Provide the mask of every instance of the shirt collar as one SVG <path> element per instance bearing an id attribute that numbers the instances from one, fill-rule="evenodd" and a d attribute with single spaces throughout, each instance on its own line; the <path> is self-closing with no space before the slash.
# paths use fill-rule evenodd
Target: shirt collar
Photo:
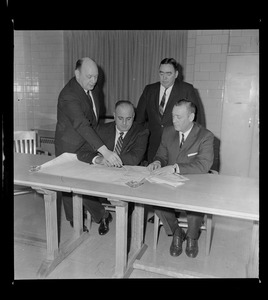
<path id="1" fill-rule="evenodd" d="M 185 132 L 184 133 L 182 132 L 180 130 L 180 135 L 181 137 L 182 133 L 184 134 L 184 141 L 186 139 L 192 129 L 194 124 L 192 124 L 191 128 Z"/>
<path id="2" fill-rule="evenodd" d="M 118 126 L 115 126 L 116 130 L 116 136 L 119 136 L 122 131 L 119 131 L 117 127 Z M 123 131 L 122 139 L 123 138 L 124 138 L 127 133 L 127 131 Z"/>
<path id="3" fill-rule="evenodd" d="M 172 89 L 174 84 L 167 88 L 167 91 L 166 88 L 162 85 L 160 83 L 160 90 L 161 92 L 162 90 L 163 94 L 166 89 L 166 94 L 169 94 Z"/>

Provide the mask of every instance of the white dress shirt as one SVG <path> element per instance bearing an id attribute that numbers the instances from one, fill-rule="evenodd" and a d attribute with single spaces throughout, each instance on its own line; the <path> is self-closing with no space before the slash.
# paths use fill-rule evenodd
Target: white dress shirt
<path id="1" fill-rule="evenodd" d="M 92 100 L 93 108 L 94 114 L 95 112 L 96 119 L 98 119 L 97 114 L 95 103 L 94 98 L 91 91 L 89 89 L 89 94 Z M 88 96 L 88 91 L 86 90 L 84 90 L 86 93 Z"/>

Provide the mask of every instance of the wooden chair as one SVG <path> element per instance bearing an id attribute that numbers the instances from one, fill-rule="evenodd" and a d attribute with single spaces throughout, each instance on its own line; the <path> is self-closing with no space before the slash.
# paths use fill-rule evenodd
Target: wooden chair
<path id="1" fill-rule="evenodd" d="M 15 131 L 14 134 L 14 152 L 19 153 L 40 154 L 47 154 L 48 156 L 48 152 L 41 149 L 37 148 L 36 136 L 36 132 L 34 131 Z M 14 189 L 14 195 L 20 195 L 30 193 L 34 192 L 33 191 L 32 189 L 27 187 L 15 186 Z"/>
<path id="2" fill-rule="evenodd" d="M 206 255 L 209 255 L 211 246 L 212 228 L 212 215 L 210 214 L 205 214 L 203 223 L 200 229 L 206 231 Z M 157 247 L 159 232 L 160 226 L 163 225 L 158 216 L 154 212 L 154 233 L 153 248 L 156 249 Z M 187 217 L 185 213 L 181 212 L 179 217 L 178 219 L 178 223 L 180 227 L 187 228 L 188 226 L 187 221 Z M 218 172 L 214 170 L 210 170 L 209 173 L 212 174 L 218 174 Z"/>
<path id="3" fill-rule="evenodd" d="M 212 223 L 212 215 L 208 214 L 204 215 L 204 220 L 202 225 L 200 229 L 206 231 L 206 255 L 209 255 L 211 243 Z M 154 212 L 154 235 L 153 246 L 155 250 L 157 247 L 159 231 L 159 230 L 162 224 L 163 225 L 158 216 Z M 178 218 L 177 217 L 179 226 L 183 228 L 187 228 L 188 226 L 187 222 L 187 218 L 184 212 L 179 213 L 183 215 Z"/>

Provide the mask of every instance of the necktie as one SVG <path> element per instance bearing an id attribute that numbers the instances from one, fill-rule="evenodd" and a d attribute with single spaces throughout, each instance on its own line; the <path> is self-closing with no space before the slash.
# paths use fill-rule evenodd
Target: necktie
<path id="1" fill-rule="evenodd" d="M 120 154 L 123 142 L 123 138 L 122 135 L 123 137 L 123 132 L 120 132 L 120 135 L 117 141 L 116 148 L 115 146 L 114 152 L 118 154 L 119 156 Z"/>
<path id="2" fill-rule="evenodd" d="M 97 120 L 97 113 L 95 108 L 93 104 L 93 100 L 91 96 L 90 95 L 89 89 L 87 92 L 87 95 L 89 99 L 89 104 L 93 110 L 96 117 Z"/>
<path id="3" fill-rule="evenodd" d="M 164 108 L 166 97 L 166 92 L 167 88 L 166 88 L 162 97 L 159 107 L 159 112 L 161 116 L 162 116 L 164 112 Z"/>
<path id="4" fill-rule="evenodd" d="M 93 101 L 90 95 L 89 90 L 87 91 L 87 95 L 89 99 L 89 103 L 92 109 L 93 107 Z"/>
<path id="5" fill-rule="evenodd" d="M 182 137 L 180 145 L 180 149 L 181 148 L 184 142 L 184 134 L 182 132 Z"/>

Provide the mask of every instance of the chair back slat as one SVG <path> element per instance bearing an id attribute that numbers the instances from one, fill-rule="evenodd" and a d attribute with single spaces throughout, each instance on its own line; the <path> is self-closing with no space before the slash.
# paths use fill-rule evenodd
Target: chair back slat
<path id="1" fill-rule="evenodd" d="M 18 153 L 25 153 L 36 154 L 36 132 L 34 131 L 15 131 L 14 134 L 14 151 Z"/>

